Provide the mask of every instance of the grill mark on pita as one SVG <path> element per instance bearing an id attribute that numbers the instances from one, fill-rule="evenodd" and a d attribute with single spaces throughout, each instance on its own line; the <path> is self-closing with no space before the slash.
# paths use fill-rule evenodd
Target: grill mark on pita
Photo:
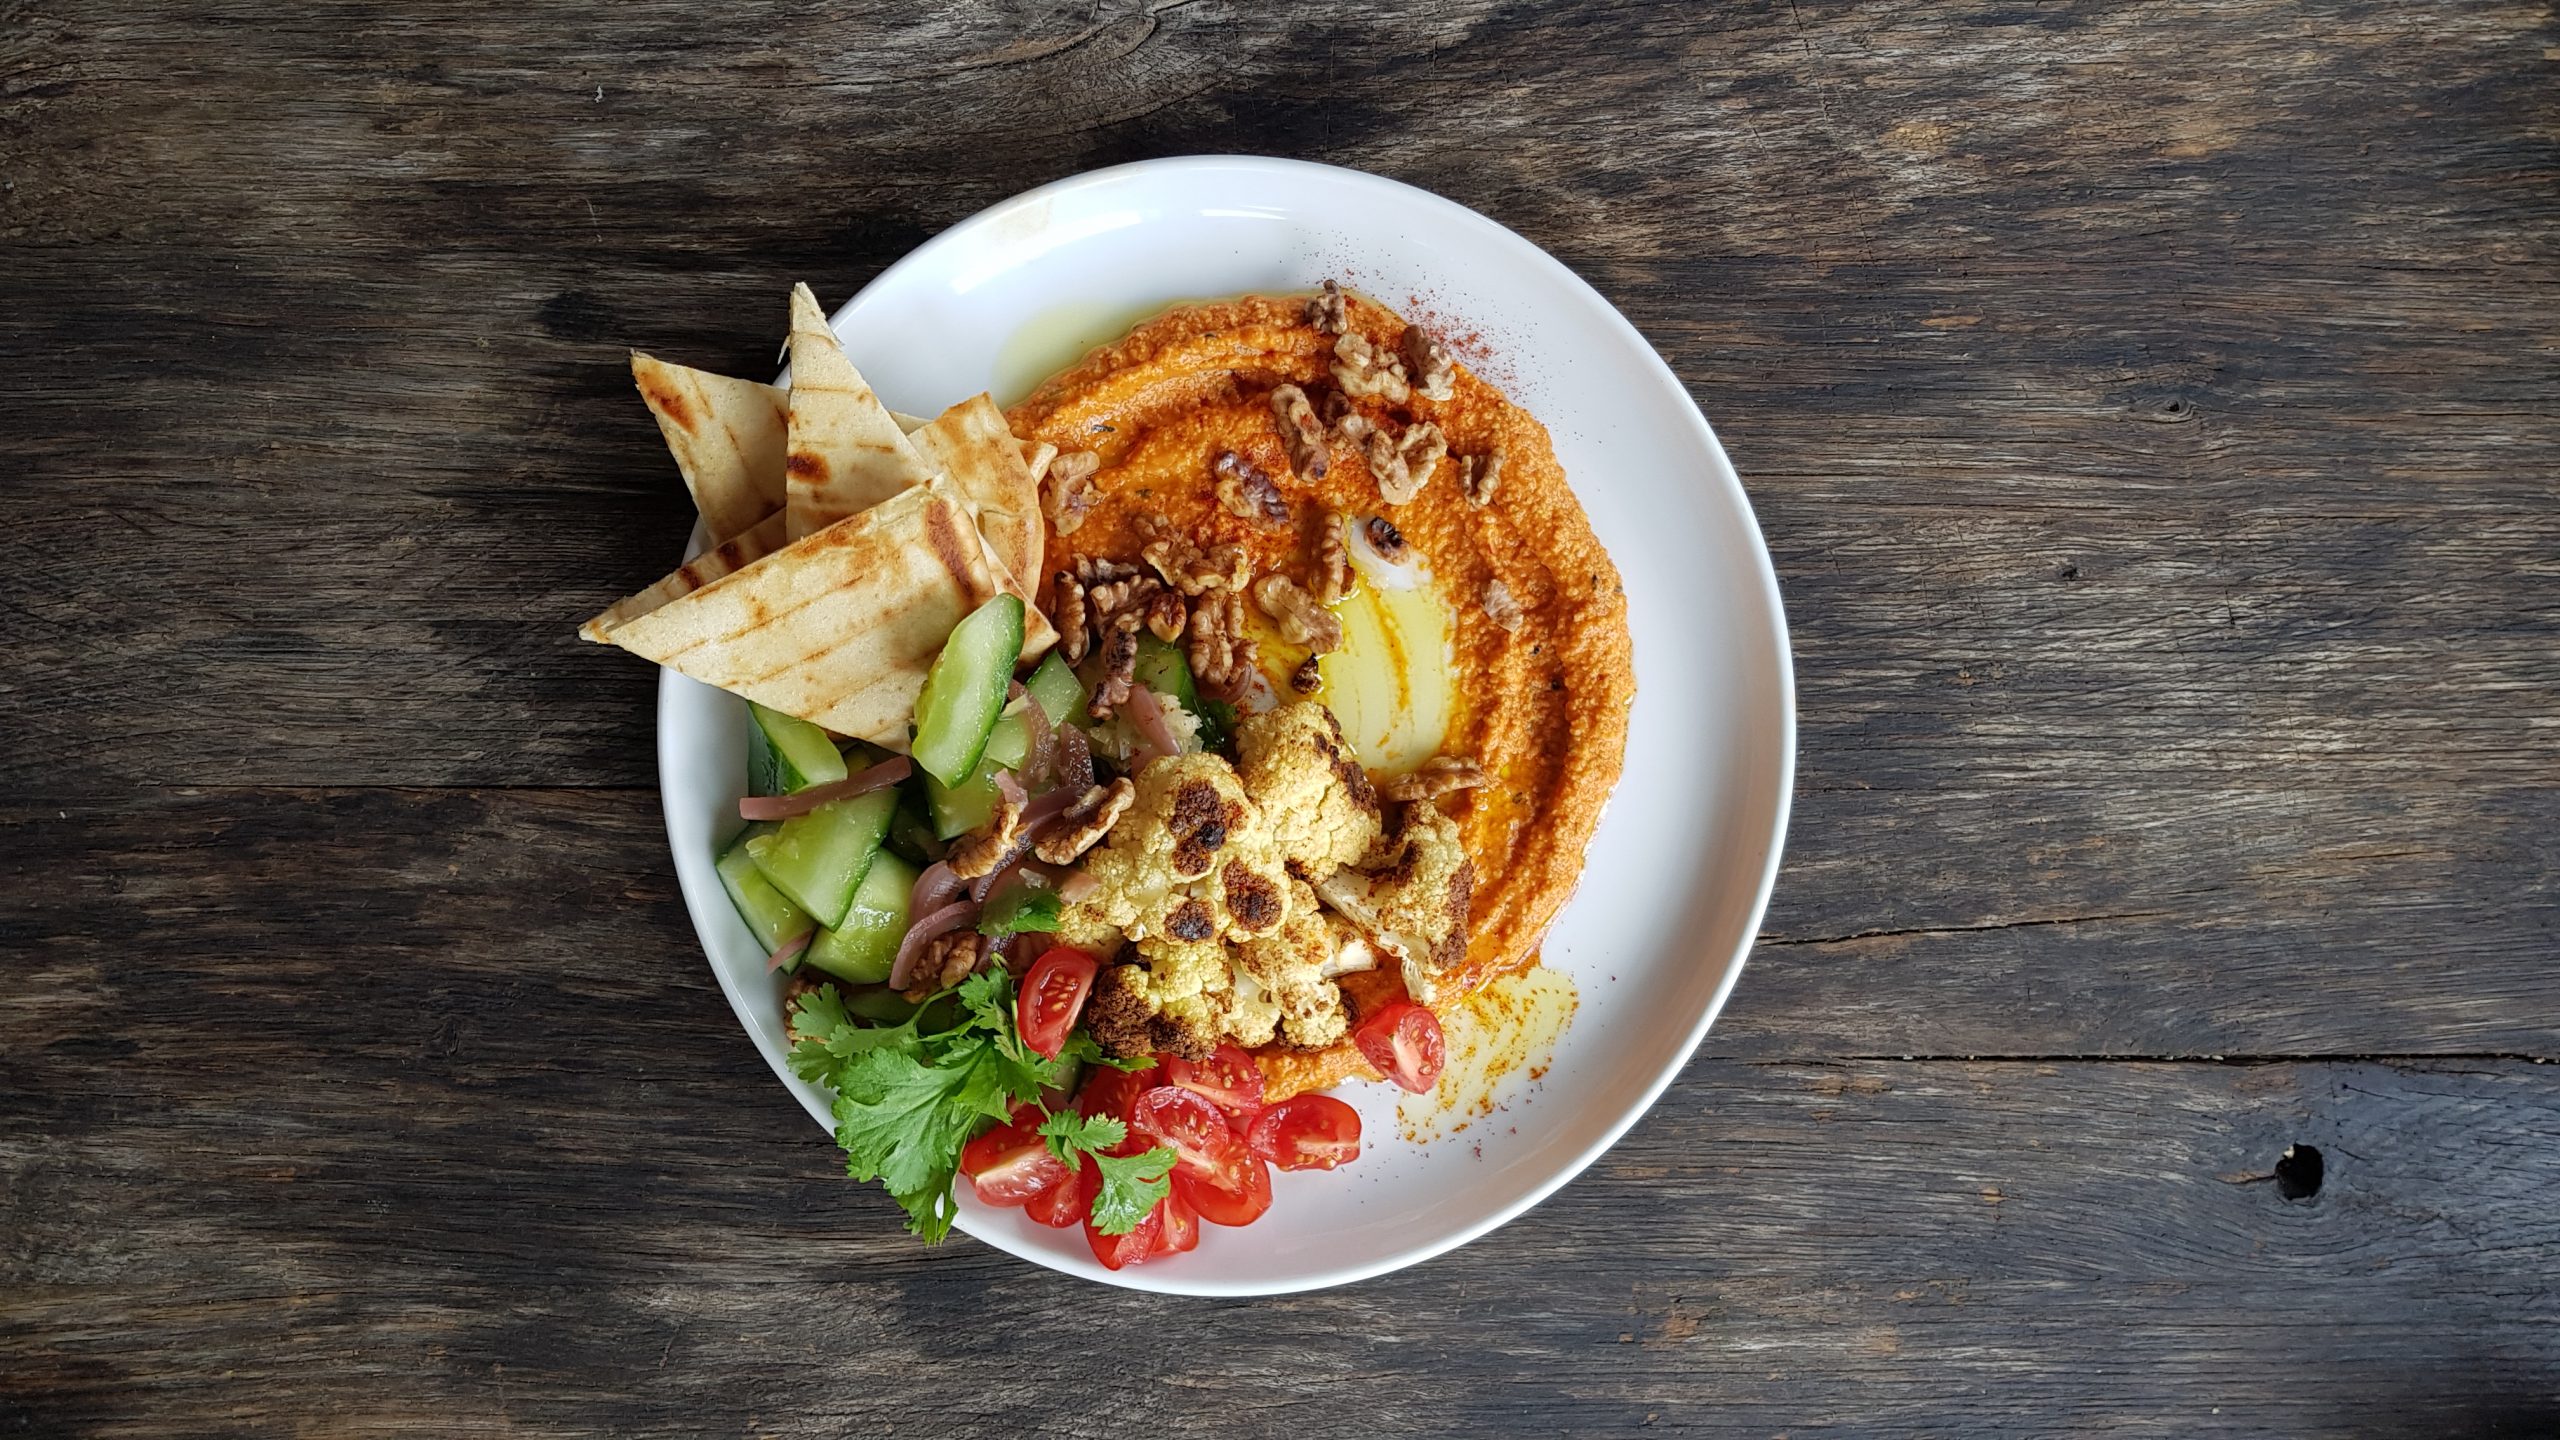
<path id="1" fill-rule="evenodd" d="M 979 595 L 981 585 L 970 563 L 970 550 L 956 521 L 958 517 L 956 509 L 947 503 L 930 503 L 926 508 L 926 538 L 936 560 L 960 585 L 964 593 L 972 597 L 973 602 L 989 597 Z"/>
<path id="2" fill-rule="evenodd" d="M 823 484 L 827 479 L 829 468 L 824 458 L 812 452 L 802 451 L 789 452 L 786 463 L 789 477 L 813 484 Z"/>
<path id="3" fill-rule="evenodd" d="M 693 414 L 681 391 L 661 378 L 654 376 L 641 381 L 644 398 L 666 418 L 689 435 L 697 433 Z"/>

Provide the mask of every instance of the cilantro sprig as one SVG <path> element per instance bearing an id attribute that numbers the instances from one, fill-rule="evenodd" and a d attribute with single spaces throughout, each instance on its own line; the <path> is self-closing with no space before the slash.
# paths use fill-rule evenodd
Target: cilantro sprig
<path id="1" fill-rule="evenodd" d="M 802 997 L 791 1018 L 791 1067 L 801 1078 L 833 1089 L 836 1135 L 852 1179 L 878 1182 L 908 1212 L 908 1228 L 931 1243 L 945 1238 L 958 1209 L 952 1191 L 961 1149 L 976 1134 L 1067 1083 L 1082 1063 L 1106 1063 L 1131 1070 L 1149 1063 L 1108 1061 L 1087 1032 L 1074 1031 L 1057 1059 L 1044 1058 L 1025 1045 L 1014 1023 L 1013 979 L 999 966 L 978 974 L 921 1007 L 898 1025 L 869 1025 L 850 1015 L 832 984 Z M 1039 1129 L 1054 1153 L 1072 1169 L 1090 1154 L 1103 1178 L 1091 1212 L 1097 1231 L 1125 1235 L 1169 1192 L 1173 1151 L 1163 1146 L 1133 1157 L 1107 1154 L 1127 1138 L 1121 1120 L 1066 1111 L 1047 1115 Z"/>
<path id="2" fill-rule="evenodd" d="M 1172 1148 L 1160 1145 L 1135 1155 L 1122 1156 L 1111 1153 L 1127 1139 L 1125 1122 L 1113 1116 L 1087 1116 L 1070 1111 L 1050 1114 L 1037 1129 L 1055 1156 L 1073 1171 L 1086 1156 L 1095 1161 L 1101 1181 L 1089 1211 L 1096 1231 L 1108 1235 L 1124 1235 L 1135 1229 L 1171 1189 L 1170 1171 L 1177 1155 Z"/>

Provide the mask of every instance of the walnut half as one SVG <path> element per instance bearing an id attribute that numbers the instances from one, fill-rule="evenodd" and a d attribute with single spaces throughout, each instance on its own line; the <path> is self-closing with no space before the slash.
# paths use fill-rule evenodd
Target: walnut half
<path id="1" fill-rule="evenodd" d="M 1071 535 L 1079 529 L 1098 496 L 1091 480 L 1100 467 L 1100 458 L 1094 451 L 1061 452 L 1050 464 L 1042 485 L 1043 507 L 1053 529 L 1061 536 Z"/>
<path id="2" fill-rule="evenodd" d="M 1300 479 L 1311 482 L 1323 479 L 1329 469 L 1330 449 L 1324 426 L 1303 389 L 1293 384 L 1283 384 L 1271 391 L 1270 402 L 1294 471 Z"/>
<path id="3" fill-rule="evenodd" d="M 1400 342 L 1401 357 L 1409 374 L 1413 391 L 1432 401 L 1447 401 L 1453 397 L 1454 365 L 1446 349 L 1436 338 L 1419 325 L 1408 325 Z"/>
<path id="4" fill-rule="evenodd" d="M 1356 331 L 1346 331 L 1337 341 L 1330 373 L 1345 394 L 1358 398 L 1374 398 L 1390 404 L 1404 404 L 1410 399 L 1410 390 L 1402 361 L 1395 355 L 1373 344 L 1366 335 Z"/>
<path id="5" fill-rule="evenodd" d="M 1445 436 L 1436 424 L 1426 421 L 1409 426 L 1400 438 L 1390 439 L 1383 430 L 1371 433 L 1366 445 L 1366 457 L 1384 500 L 1391 505 L 1404 505 L 1416 498 L 1427 485 L 1448 448 Z"/>
<path id="6" fill-rule="evenodd" d="M 1276 622 L 1284 638 L 1319 655 L 1340 649 L 1344 640 L 1340 619 L 1314 601 L 1314 597 L 1287 576 L 1272 573 L 1255 582 L 1254 592 L 1257 603 Z"/>
<path id="7" fill-rule="evenodd" d="M 1268 474 L 1236 451 L 1222 451 L 1212 465 L 1217 499 L 1228 513 L 1264 531 L 1282 531 L 1290 528 L 1291 509 Z"/>
<path id="8" fill-rule="evenodd" d="M 1503 452 L 1496 450 L 1484 454 L 1459 457 L 1459 478 L 1463 492 L 1470 503 L 1480 506 L 1491 504 L 1497 491 L 1504 462 Z"/>
<path id="9" fill-rule="evenodd" d="M 1100 842 L 1134 803 L 1134 785 L 1125 775 L 1106 786 L 1091 787 L 1062 815 L 1056 825 L 1034 845 L 1034 853 L 1043 861 L 1055 865 L 1071 864 Z"/>
<path id="10" fill-rule="evenodd" d="M 1242 697 L 1257 662 L 1258 646 L 1244 630 L 1243 596 L 1230 590 L 1215 590 L 1202 595 L 1193 606 L 1187 655 L 1197 683 L 1214 696 L 1231 702 Z"/>
<path id="11" fill-rule="evenodd" d="M 1378 787 L 1381 797 L 1391 801 L 1404 802 L 1433 799 L 1458 790 L 1477 788 L 1486 783 L 1486 776 L 1475 761 L 1463 757 L 1433 756 L 1411 773 L 1384 781 Z"/>
<path id="12" fill-rule="evenodd" d="M 1347 329 L 1347 302 L 1337 282 L 1329 278 L 1322 282 L 1321 292 L 1306 302 L 1305 313 L 1308 323 L 1321 334 L 1338 336 Z"/>

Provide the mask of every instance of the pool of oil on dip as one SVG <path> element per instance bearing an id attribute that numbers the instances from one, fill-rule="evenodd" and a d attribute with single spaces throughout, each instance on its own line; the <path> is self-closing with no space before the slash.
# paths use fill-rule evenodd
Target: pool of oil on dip
<path id="1" fill-rule="evenodd" d="M 1571 976 L 1542 967 L 1501 975 L 1439 1010 L 1448 1055 L 1445 1069 L 1432 1092 L 1401 1097 L 1398 1128 L 1409 1142 L 1424 1143 L 1457 1134 L 1494 1113 L 1512 1076 L 1533 1082 L 1544 1074 L 1558 1038 L 1578 1006 L 1578 992 Z"/>

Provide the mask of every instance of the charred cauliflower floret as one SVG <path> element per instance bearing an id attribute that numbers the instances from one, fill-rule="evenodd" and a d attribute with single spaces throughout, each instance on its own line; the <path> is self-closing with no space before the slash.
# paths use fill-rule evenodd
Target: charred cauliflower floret
<path id="1" fill-rule="evenodd" d="M 1221 1042 L 1231 1040 L 1248 1048 L 1270 1043 L 1281 1011 L 1263 987 L 1234 967 L 1230 947 L 1217 941 L 1185 942 L 1160 939 L 1140 943 L 1133 961 L 1106 967 L 1097 977 L 1085 1013 L 1085 1023 L 1106 1052 L 1123 1058 L 1163 1052 L 1194 1060 L 1206 1058 Z"/>
<path id="2" fill-rule="evenodd" d="M 1275 934 L 1243 942 L 1235 948 L 1238 967 L 1270 995 L 1279 1013 L 1280 1037 L 1295 1048 L 1316 1049 L 1339 1042 L 1348 1032 L 1349 1018 L 1336 977 L 1377 967 L 1380 954 L 1350 922 L 1319 907 L 1315 893 L 1303 882 L 1293 880 L 1289 920 Z"/>
<path id="3" fill-rule="evenodd" d="M 1427 800 L 1409 803 L 1357 868 L 1345 868 L 1313 886 L 1325 904 L 1352 922 L 1365 936 L 1398 959 L 1409 994 L 1419 1003 L 1432 1003 L 1435 979 L 1457 967 L 1464 958 L 1474 879 L 1456 824 Z"/>
<path id="4" fill-rule="evenodd" d="M 1319 701 L 1300 701 L 1245 719 L 1237 728 L 1238 771 L 1245 791 L 1261 810 L 1274 847 L 1291 874 L 1308 881 L 1322 879 L 1341 867 L 1358 863 L 1380 836 L 1379 801 L 1368 775 L 1345 742 L 1333 713 Z"/>
<path id="5" fill-rule="evenodd" d="M 1135 801 L 1104 843 L 1085 858 L 1084 869 L 1097 886 L 1092 895 L 1068 909 L 1061 933 L 1088 935 L 1117 931 L 1135 943 L 1162 938 L 1194 943 L 1272 933 L 1287 919 L 1287 879 L 1262 818 L 1231 766 L 1220 756 L 1205 753 L 1158 759 L 1137 773 Z"/>

